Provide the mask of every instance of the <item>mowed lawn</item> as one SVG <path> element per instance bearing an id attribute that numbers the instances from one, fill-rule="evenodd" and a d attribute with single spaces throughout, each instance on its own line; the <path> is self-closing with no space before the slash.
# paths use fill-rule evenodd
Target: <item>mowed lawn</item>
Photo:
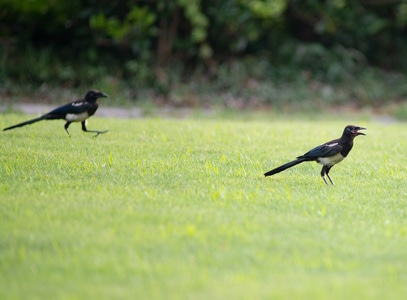
<path id="1" fill-rule="evenodd" d="M 46 121 L 0 134 L 0 299 L 404 299 L 407 293 L 407 124 L 381 124 L 364 119 L 348 120 L 286 120 L 282 117 L 258 120 L 156 119 L 125 120 L 93 117 L 88 122 L 88 129 L 110 129 L 109 133 L 96 137 L 82 132 L 78 124 L 71 124 L 71 140 L 65 133 L 62 121 Z M 319 175 L 321 167 L 315 163 L 304 163 L 274 176 L 264 179 L 263 173 L 304 153 L 313 147 L 341 135 L 344 126 L 352 123 L 368 128 L 366 136 L 356 137 L 354 147 L 348 158 L 331 170 L 330 174 L 336 185 L 327 187 Z M 27 116 L 3 113 L 0 117 L 1 128 L 26 120 Z"/>

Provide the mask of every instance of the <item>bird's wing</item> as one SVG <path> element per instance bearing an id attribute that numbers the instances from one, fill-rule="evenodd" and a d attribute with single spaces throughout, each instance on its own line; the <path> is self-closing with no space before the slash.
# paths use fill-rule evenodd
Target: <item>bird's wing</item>
<path id="1" fill-rule="evenodd" d="M 337 154 L 341 152 L 342 148 L 342 147 L 339 142 L 339 140 L 335 140 L 318 146 L 309 151 L 303 155 L 298 157 L 299 158 L 315 159 L 321 157 L 329 157 Z"/>
<path id="2" fill-rule="evenodd" d="M 61 106 L 56 108 L 48 113 L 48 115 L 57 115 L 76 114 L 80 114 L 88 111 L 90 104 L 91 103 L 82 100 L 78 100 Z"/>

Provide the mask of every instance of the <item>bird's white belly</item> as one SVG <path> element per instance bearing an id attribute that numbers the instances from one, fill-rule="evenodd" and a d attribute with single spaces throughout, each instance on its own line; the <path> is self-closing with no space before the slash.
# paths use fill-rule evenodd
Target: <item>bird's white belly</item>
<path id="1" fill-rule="evenodd" d="M 84 112 L 80 114 L 67 114 L 65 118 L 67 121 L 72 122 L 81 122 L 86 120 L 89 116 L 87 112 Z"/>
<path id="2" fill-rule="evenodd" d="M 332 166 L 342 161 L 345 158 L 339 153 L 333 156 L 329 157 L 323 157 L 318 159 L 318 163 L 325 165 Z"/>

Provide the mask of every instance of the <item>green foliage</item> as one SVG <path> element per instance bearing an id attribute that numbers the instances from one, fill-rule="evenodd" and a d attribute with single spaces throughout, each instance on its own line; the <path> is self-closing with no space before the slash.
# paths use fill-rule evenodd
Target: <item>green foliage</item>
<path id="1" fill-rule="evenodd" d="M 219 120 L 186 119 L 182 120 L 154 119 L 129 120 L 90 118 L 89 127 L 110 129 L 109 133 L 94 139 L 82 132 L 76 123 L 71 126 L 72 139 L 63 132 L 63 121 L 47 121 L 0 134 L 0 299 L 91 299 L 123 299 L 136 297 L 142 299 L 342 299 L 402 299 L 407 292 L 405 281 L 407 275 L 405 249 L 407 233 L 405 206 L 406 159 L 403 142 L 407 136 L 404 124 L 383 125 L 362 120 L 311 121 L 295 118 L 285 121 L 282 116 L 268 114 L 262 121 Z M 326 187 L 319 175 L 320 166 L 314 163 L 303 164 L 270 178 L 262 177 L 263 172 L 300 154 L 315 145 L 337 136 L 348 122 L 368 127 L 367 137 L 358 137 L 350 155 L 330 172 L 337 185 Z M 27 119 L 23 115 L 3 114 L 0 118 L 0 128 Z"/>
<path id="2" fill-rule="evenodd" d="M 195 42 L 202 42 L 206 40 L 207 34 L 206 30 L 209 22 L 206 16 L 202 12 L 200 8 L 201 0 L 178 0 L 177 3 L 184 9 L 186 18 L 190 23 L 192 27 L 192 34 L 191 39 Z"/>
<path id="3" fill-rule="evenodd" d="M 3 6 L 9 7 L 23 14 L 27 14 L 42 13 L 48 10 L 51 5 L 50 1 L 46 0 L 34 0 L 30 1 L 18 0 L 2 0 L 1 2 Z"/>
<path id="4" fill-rule="evenodd" d="M 307 71 L 314 79 L 330 82 L 344 82 L 353 80 L 357 75 L 365 72 L 368 67 L 364 54 L 355 49 L 349 48 L 345 48 L 339 45 L 334 46 L 330 49 L 316 43 L 297 44 L 287 44 L 282 52 L 286 56 L 287 64 L 294 70 L 298 69 Z"/>
<path id="5" fill-rule="evenodd" d="M 406 26 L 407 26 L 407 3 L 404 1 L 402 1 L 399 6 L 398 8 L 397 15 L 397 23 L 396 23 L 398 27 L 402 28 Z"/>
<path id="6" fill-rule="evenodd" d="M 68 86 L 75 86 L 81 83 L 86 82 L 91 83 L 95 81 L 99 81 L 109 73 L 109 70 L 106 65 L 101 64 L 97 64 L 91 67 L 90 64 L 85 66 L 77 63 L 65 64 L 54 55 L 54 50 L 50 48 L 46 48 L 39 50 L 37 50 L 30 46 L 29 46 L 20 52 L 22 56 L 18 58 L 13 68 L 7 68 L 5 72 L 7 76 L 15 79 L 21 82 L 26 82 L 35 85 L 40 85 L 45 82 L 56 83 L 54 82 L 59 82 Z M 30 69 L 26 67 L 30 65 Z"/>
<path id="7" fill-rule="evenodd" d="M 244 5 L 245 5 L 253 12 L 254 16 L 255 16 L 263 18 L 278 18 L 282 17 L 288 3 L 287 2 L 289 1 L 283 0 L 264 0 L 246 1 L 240 0 L 240 2 Z"/>
<path id="8" fill-rule="evenodd" d="M 407 105 L 405 104 L 402 105 L 398 107 L 397 108 L 394 113 L 394 116 L 398 119 L 403 121 L 407 121 Z"/>
<path id="9" fill-rule="evenodd" d="M 198 57 L 204 59 L 209 58 L 213 55 L 210 45 L 206 42 L 208 33 L 209 20 L 208 19 L 201 9 L 201 0 L 178 0 L 178 4 L 183 8 L 185 17 L 189 21 L 191 28 L 191 37 L 192 42 L 200 45 L 198 53 Z"/>
<path id="10" fill-rule="evenodd" d="M 136 42 L 139 39 L 147 39 L 156 35 L 156 30 L 153 26 L 156 16 L 145 7 L 140 7 L 134 6 L 126 15 L 123 21 L 120 21 L 117 17 L 113 16 L 108 18 L 101 12 L 90 17 L 90 28 L 105 32 L 109 36 L 114 39 L 115 42 L 119 44 L 128 44 L 130 39 Z M 132 49 L 137 48 L 133 46 Z"/>
<path id="11" fill-rule="evenodd" d="M 407 69 L 407 42 L 405 38 L 407 5 L 402 1 L 380 1 L 376 3 L 365 1 L 337 0 L 333 1 L 265 0 L 246 1 L 240 0 L 198 0 L 115 2 L 106 0 L 74 2 L 36 0 L 32 2 L 3 0 L 0 7 L 0 69 L 0 80 L 5 83 L 37 85 L 42 84 L 73 86 L 89 85 L 109 77 L 129 86 L 137 84 L 137 89 L 154 90 L 158 96 L 168 99 L 174 87 L 182 85 L 191 78 L 201 78 L 223 88 L 240 88 L 236 83 L 253 79 L 265 83 L 300 82 L 306 73 L 306 80 L 322 82 L 327 85 L 339 85 L 352 84 L 361 76 L 369 76 L 373 68 L 382 68 L 395 74 L 402 73 Z M 232 78 L 221 78 L 227 69 L 240 64 L 243 74 L 231 73 Z M 255 78 L 242 78 L 244 73 Z M 401 93 L 396 95 L 397 100 L 402 97 Z M 248 93 L 241 89 L 240 94 Z"/>

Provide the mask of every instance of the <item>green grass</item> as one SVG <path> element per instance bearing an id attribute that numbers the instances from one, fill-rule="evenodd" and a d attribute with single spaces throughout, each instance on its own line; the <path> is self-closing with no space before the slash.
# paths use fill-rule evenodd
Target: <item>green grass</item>
<path id="1" fill-rule="evenodd" d="M 72 139 L 67 138 L 61 121 L 46 121 L 26 127 L 0 133 L 0 299 L 402 299 L 407 293 L 407 228 L 406 191 L 407 165 L 405 124 L 384 125 L 364 120 L 285 120 L 281 117 L 270 120 L 213 120 L 200 118 L 180 120 L 162 119 L 118 120 L 93 117 L 87 126 L 91 129 L 109 128 L 110 132 L 95 139 L 81 131 L 77 123 L 71 126 Z M 357 137 L 353 150 L 345 161 L 332 169 L 330 174 L 337 185 L 326 187 L 319 175 L 320 166 L 314 163 L 305 163 L 272 177 L 263 178 L 264 172 L 305 152 L 316 145 L 338 136 L 349 122 L 368 128 L 367 137 Z M 0 116 L 0 128 L 25 120 L 27 116 L 8 114 Z"/>

